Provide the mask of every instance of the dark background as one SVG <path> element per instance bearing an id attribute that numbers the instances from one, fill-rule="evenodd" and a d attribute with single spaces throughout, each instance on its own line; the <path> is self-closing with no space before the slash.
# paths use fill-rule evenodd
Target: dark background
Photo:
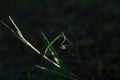
<path id="1" fill-rule="evenodd" d="M 8 16 L 11 16 L 19 27 L 22 32 L 27 39 L 29 41 L 39 50 L 43 53 L 47 44 L 46 43 L 41 35 L 41 32 L 45 32 L 50 41 L 64 30 L 67 37 L 73 42 L 73 46 L 68 47 L 66 50 L 61 50 L 59 47 L 59 43 L 55 43 L 54 47 L 66 65 L 68 70 L 79 76 L 81 80 L 120 80 L 119 76 L 120 72 L 119 56 L 120 48 L 119 42 L 120 42 L 119 35 L 120 37 L 120 5 L 117 0 L 101 1 L 103 0 L 0 0 L 0 20 L 2 20 L 12 27 L 8 18 Z M 69 80 L 48 72 L 43 71 L 35 67 L 35 64 L 50 67 L 52 65 L 42 59 L 33 51 L 27 47 L 8 30 L 4 26 L 0 24 L 0 80 Z"/>

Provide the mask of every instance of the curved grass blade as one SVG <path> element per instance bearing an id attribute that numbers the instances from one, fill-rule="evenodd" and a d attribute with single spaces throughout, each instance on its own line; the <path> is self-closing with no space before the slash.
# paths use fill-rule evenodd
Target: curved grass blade
<path id="1" fill-rule="evenodd" d="M 56 63 L 63 67 L 64 67 L 64 65 L 62 61 L 59 56 L 55 50 L 52 46 L 52 44 L 62 36 L 61 34 L 59 35 L 54 39 L 50 42 L 49 41 L 44 33 L 42 31 L 42 34 L 45 40 L 47 41 L 48 45 L 45 51 L 43 56 L 45 56 L 48 50 L 48 48 L 51 52 L 51 54 L 52 54 L 54 59 Z"/>
<path id="2" fill-rule="evenodd" d="M 56 37 L 50 42 L 49 43 L 45 50 L 44 54 L 42 55 L 45 56 L 51 46 L 61 37 L 61 34 Z M 44 38 L 48 40 L 46 36 L 44 36 L 46 35 L 42 33 L 44 37 Z"/>

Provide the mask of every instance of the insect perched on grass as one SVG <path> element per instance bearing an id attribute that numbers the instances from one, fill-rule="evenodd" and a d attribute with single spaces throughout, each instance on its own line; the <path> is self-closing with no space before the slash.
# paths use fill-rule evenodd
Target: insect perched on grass
<path id="1" fill-rule="evenodd" d="M 62 37 L 63 35 L 63 40 L 60 45 L 61 50 L 62 49 L 66 49 L 66 47 L 72 45 L 73 43 L 67 38 L 66 37 L 63 32 Z M 65 44 L 66 43 L 68 44 Z"/>

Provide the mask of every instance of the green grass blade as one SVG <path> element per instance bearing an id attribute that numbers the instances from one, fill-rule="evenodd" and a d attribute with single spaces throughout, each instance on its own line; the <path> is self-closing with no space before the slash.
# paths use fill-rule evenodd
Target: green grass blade
<path id="1" fill-rule="evenodd" d="M 58 36 L 54 38 L 51 42 L 49 42 L 48 46 L 47 46 L 43 55 L 44 56 L 45 56 L 49 49 L 53 44 L 53 42 L 54 44 L 56 40 L 57 41 L 61 36 L 62 35 L 58 35 Z M 45 39 L 47 39 L 48 40 L 46 36 L 44 35 L 43 35 Z"/>
<path id="2" fill-rule="evenodd" d="M 24 38 L 21 32 L 11 17 L 9 16 L 10 21 L 11 21 L 14 26 L 16 30 L 17 31 L 15 31 L 7 25 L 7 24 L 0 20 L 0 24 L 1 23 L 7 28 L 17 37 L 25 44 L 27 45 L 39 54 L 40 54 L 40 51 L 39 51 L 29 42 Z"/>
<path id="3" fill-rule="evenodd" d="M 23 37 L 21 32 L 11 17 L 9 16 L 10 21 L 11 21 L 15 28 L 18 35 L 22 38 Z"/>
<path id="4" fill-rule="evenodd" d="M 17 33 L 4 22 L 1 20 L 0 19 L 0 23 L 1 23 L 9 30 L 16 36 L 18 37 Z"/>
<path id="5" fill-rule="evenodd" d="M 63 77 L 67 78 L 71 80 L 78 80 L 74 78 L 73 77 L 69 76 L 68 75 L 58 71 L 52 70 L 48 68 L 37 65 L 36 66 L 36 67 L 42 69 L 42 70 L 50 72 Z"/>
<path id="6" fill-rule="evenodd" d="M 40 50 L 39 52 L 30 42 L 26 40 L 17 26 L 11 17 L 9 16 L 10 21 L 11 21 L 14 26 L 16 30 L 16 32 L 15 32 L 18 38 L 25 44 L 31 48 L 36 52 L 39 54 L 40 54 Z M 8 28 L 10 28 L 9 26 Z M 6 25 L 6 27 L 7 27 L 7 26 Z"/>
<path id="7" fill-rule="evenodd" d="M 49 48 L 49 51 L 50 49 L 52 56 L 53 54 L 53 57 L 57 64 L 58 64 L 63 67 L 64 67 L 64 65 L 62 61 L 59 56 L 55 50 L 52 46 L 53 43 L 61 37 L 61 34 L 59 35 L 54 39 L 50 42 L 49 41 L 44 33 L 42 33 L 43 36 L 46 41 L 47 41 L 48 45 L 44 53 L 44 57 L 45 56 Z"/>

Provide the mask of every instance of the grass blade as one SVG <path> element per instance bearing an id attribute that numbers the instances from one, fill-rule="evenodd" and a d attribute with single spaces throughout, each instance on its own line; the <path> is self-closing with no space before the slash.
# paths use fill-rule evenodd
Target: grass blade
<path id="1" fill-rule="evenodd" d="M 49 48 L 49 51 L 50 49 L 52 56 L 53 54 L 53 57 L 57 64 L 58 64 L 63 67 L 64 67 L 64 65 L 62 61 L 59 56 L 55 50 L 52 46 L 52 44 L 62 36 L 61 34 L 59 35 L 50 42 L 49 41 L 44 33 L 42 33 L 43 36 L 46 41 L 47 41 L 48 45 L 45 51 L 43 56 L 45 56 Z"/>
<path id="2" fill-rule="evenodd" d="M 11 17 L 9 16 L 10 21 L 11 21 L 14 26 L 16 30 L 16 32 L 14 32 L 17 37 L 24 43 L 34 50 L 36 52 L 39 54 L 41 54 L 40 51 L 37 50 L 30 42 L 26 40 L 17 26 Z M 9 29 L 10 28 L 12 30 L 9 26 L 5 26 Z"/>
<path id="3" fill-rule="evenodd" d="M 49 42 L 48 46 L 47 46 L 43 55 L 44 56 L 45 56 L 49 49 L 53 44 L 53 42 L 54 44 L 56 40 L 57 41 L 61 36 L 62 35 L 58 35 L 58 36 L 54 38 L 51 42 Z M 43 35 L 46 40 L 48 41 L 47 37 L 44 35 L 46 34 Z"/>
<path id="4" fill-rule="evenodd" d="M 63 73 L 58 71 L 52 70 L 48 68 L 37 65 L 36 66 L 36 67 L 42 69 L 42 70 L 50 72 L 63 77 L 67 78 L 71 80 L 78 80 L 74 78 Z"/>

